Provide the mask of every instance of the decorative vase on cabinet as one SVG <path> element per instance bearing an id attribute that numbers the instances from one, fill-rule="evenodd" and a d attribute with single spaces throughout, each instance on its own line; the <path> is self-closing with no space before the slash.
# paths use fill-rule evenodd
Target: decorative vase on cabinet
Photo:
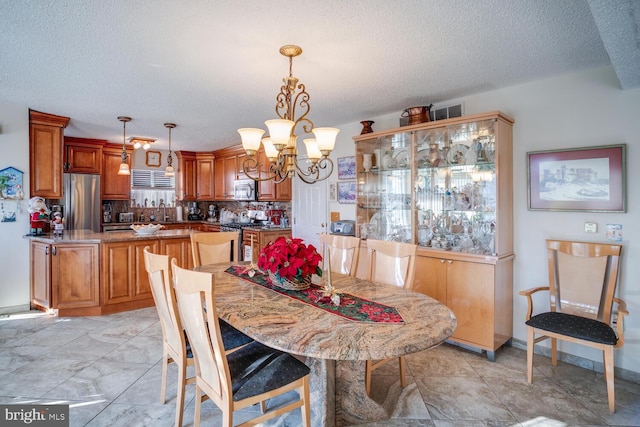
<path id="1" fill-rule="evenodd" d="M 402 128 L 355 137 L 357 162 L 362 160 L 365 153 L 376 153 L 376 166 L 382 154 L 381 167 L 367 171 L 363 164 L 356 164 L 358 189 L 356 210 L 357 230 L 359 237 L 415 243 L 419 244 L 414 288 L 441 301 L 451 308 L 458 319 L 458 328 L 453 336 L 452 341 L 486 350 L 491 360 L 496 349 L 512 337 L 512 265 L 513 253 L 512 174 L 512 131 L 513 119 L 500 112 L 489 113 L 425 123 L 408 131 Z M 479 298 L 477 289 L 480 285 L 487 297 Z M 492 332 L 480 334 L 480 329 Z"/>

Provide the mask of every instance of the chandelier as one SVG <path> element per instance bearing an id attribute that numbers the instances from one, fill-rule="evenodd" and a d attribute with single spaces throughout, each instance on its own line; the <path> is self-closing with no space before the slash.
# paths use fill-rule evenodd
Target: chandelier
<path id="1" fill-rule="evenodd" d="M 280 53 L 289 58 L 289 76 L 285 78 L 276 99 L 275 111 L 279 119 L 267 120 L 265 124 L 269 131 L 269 137 L 263 138 L 264 130 L 255 128 L 244 128 L 238 129 L 247 156 L 243 163 L 243 171 L 246 176 L 256 181 L 272 180 L 279 183 L 297 174 L 303 182 L 310 184 L 327 179 L 333 171 L 333 163 L 328 156 L 334 148 L 339 129 L 325 127 L 315 128 L 313 123 L 307 116 L 310 110 L 309 99 L 310 97 L 302 83 L 298 84 L 299 79 L 292 75 L 292 66 L 293 58 L 302 54 L 300 46 L 286 45 L 280 48 Z M 297 138 L 296 130 L 299 126 L 305 134 L 313 133 L 315 137 L 304 139 L 309 165 L 302 166 L 298 163 Z M 256 159 L 261 142 L 264 148 L 265 155 L 270 162 L 267 176 L 262 178 L 260 168 L 264 166 Z M 302 113 L 296 118 L 296 112 Z"/>

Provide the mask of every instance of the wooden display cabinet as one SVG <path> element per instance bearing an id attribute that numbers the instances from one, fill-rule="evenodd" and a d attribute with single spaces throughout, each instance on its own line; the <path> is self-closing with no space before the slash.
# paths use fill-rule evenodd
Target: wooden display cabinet
<path id="1" fill-rule="evenodd" d="M 425 123 L 379 132 L 356 136 L 357 216 L 357 235 L 363 238 L 399 241 L 418 244 L 414 289 L 437 299 L 448 306 L 458 318 L 458 325 L 451 341 L 485 350 L 492 361 L 495 351 L 512 337 L 513 241 L 513 162 L 512 133 L 513 119 L 498 111 L 489 113 Z M 368 263 L 365 253 L 361 265 Z M 359 267 L 358 274 L 367 267 Z"/>
<path id="2" fill-rule="evenodd" d="M 69 121 L 69 117 L 65 117 L 29 110 L 29 125 L 30 197 L 39 196 L 51 199 L 61 199 L 63 195 L 63 132 Z"/>

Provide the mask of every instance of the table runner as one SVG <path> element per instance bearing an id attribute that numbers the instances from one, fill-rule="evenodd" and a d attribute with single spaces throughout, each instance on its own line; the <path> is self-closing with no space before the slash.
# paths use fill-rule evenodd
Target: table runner
<path id="1" fill-rule="evenodd" d="M 246 266 L 230 266 L 225 272 L 255 284 L 260 285 L 271 290 L 349 320 L 362 322 L 377 323 L 404 324 L 404 320 L 395 308 L 345 293 L 340 294 L 340 305 L 334 305 L 328 297 L 323 297 L 323 287 L 312 284 L 307 290 L 289 290 L 281 288 L 273 284 L 267 274 L 257 271 L 253 277 L 248 276 Z"/>

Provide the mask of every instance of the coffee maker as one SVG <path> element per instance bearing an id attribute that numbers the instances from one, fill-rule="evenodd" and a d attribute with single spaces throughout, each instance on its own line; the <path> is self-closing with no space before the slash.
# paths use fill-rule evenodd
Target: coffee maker
<path id="1" fill-rule="evenodd" d="M 203 219 L 203 215 L 201 214 L 201 210 L 197 207 L 197 203 L 195 202 L 189 202 L 188 215 L 188 220 L 201 220 Z"/>
<path id="2" fill-rule="evenodd" d="M 110 223 L 112 220 L 112 208 L 110 203 L 105 203 L 107 204 L 103 204 L 103 223 Z"/>

